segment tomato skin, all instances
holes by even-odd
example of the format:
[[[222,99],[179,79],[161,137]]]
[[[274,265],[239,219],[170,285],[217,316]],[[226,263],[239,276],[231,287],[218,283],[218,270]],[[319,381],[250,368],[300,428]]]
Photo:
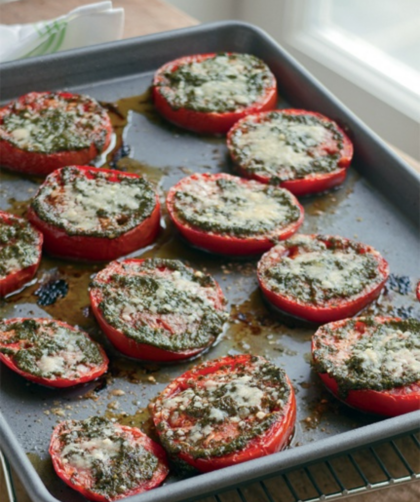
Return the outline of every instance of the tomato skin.
[[[264,95],[256,102],[247,107],[232,111],[222,113],[218,112],[201,112],[183,108],[176,109],[171,106],[161,92],[159,83],[165,80],[163,74],[169,70],[174,71],[180,66],[192,62],[199,62],[216,56],[215,52],[207,54],[201,54],[183,57],[167,63],[157,70],[153,81],[152,96],[155,106],[158,112],[169,121],[178,126],[197,133],[214,135],[227,133],[232,126],[239,120],[252,113],[274,109],[277,104],[277,83],[273,75],[271,85],[267,89]]]
[[[99,150],[93,142],[88,148],[70,151],[61,151],[50,153],[31,152],[20,148],[14,145],[6,139],[0,138],[0,153],[1,165],[11,170],[26,174],[45,177],[56,169],[70,165],[85,165],[92,161],[110,145],[113,131],[111,122],[107,114],[105,115],[101,127],[106,130],[106,136],[102,150]],[[33,92],[20,97],[17,101],[24,103],[27,99],[31,102],[36,100],[46,94],[51,94],[47,92]],[[3,122],[3,118],[7,111],[11,103],[0,109],[0,128]],[[57,97],[70,98],[76,95],[68,92],[56,92]]]
[[[420,280],[417,285],[416,292],[417,299],[420,301]]]
[[[293,388],[288,377],[285,376],[290,390],[289,400],[283,408],[284,413],[281,420],[275,423],[262,435],[254,438],[241,450],[218,457],[196,458],[186,452],[180,451],[177,455],[181,460],[187,463],[200,472],[209,472],[274,453],[284,449],[289,443],[293,433],[296,417],[296,401]],[[159,399],[168,398],[186,388],[188,380],[195,379],[201,375],[210,374],[222,366],[232,366],[232,371],[237,364],[247,364],[252,356],[245,354],[233,357],[228,356],[212,361],[208,361],[205,368],[193,368],[176,379],[160,394]],[[159,434],[159,424],[164,420],[160,414],[154,413],[154,403],[148,405],[152,413],[152,418]]]
[[[296,402],[295,395],[288,377],[287,379],[291,389],[291,397],[284,409],[285,411],[285,417],[283,421],[275,423],[262,437],[254,438],[243,450],[220,457],[206,458],[194,458],[190,455],[180,452],[179,457],[199,471],[205,473],[258,458],[278,452],[284,449],[289,443],[293,434],[296,417]]]
[[[280,187],[288,190],[296,196],[305,196],[323,192],[334,188],[344,183],[347,175],[347,168],[342,168],[331,173],[319,174],[308,176],[303,179],[292,180],[284,181],[279,184]],[[251,174],[238,166],[237,170],[240,175],[249,179],[254,179],[262,183],[268,184],[270,182],[270,178],[256,174],[249,175]]]
[[[240,238],[235,236],[228,236],[211,232],[204,231],[180,220],[177,215],[174,205],[174,200],[177,190],[182,189],[183,184],[190,179],[194,180],[199,178],[212,179],[232,178],[232,176],[222,173],[214,174],[204,173],[203,175],[195,174],[183,179],[174,186],[168,192],[166,202],[167,208],[172,221],[175,225],[180,233],[189,243],[198,248],[210,252],[224,255],[243,256],[257,255],[262,253],[273,247],[273,239],[282,240],[289,238],[296,232],[303,222],[304,216],[304,209],[296,198],[293,197],[293,202],[299,209],[301,214],[299,219],[295,222],[291,223],[286,227],[278,231],[273,231],[269,234],[253,237]],[[242,183],[247,184],[246,180],[240,179]]]
[[[280,244],[268,252],[263,256],[258,264],[258,277],[259,285],[263,294],[270,304],[276,308],[299,319],[318,324],[323,324],[354,316],[378,297],[387,280],[389,273],[389,269],[387,261],[371,246],[365,245],[365,251],[373,253],[378,263],[378,268],[383,278],[379,284],[367,291],[361,293],[352,299],[342,299],[335,304],[323,306],[316,306],[282,295],[271,290],[264,281],[262,275],[264,269],[274,265],[277,261],[269,252],[280,252],[285,257],[288,253],[287,249]],[[350,240],[343,238],[339,238],[345,242]],[[309,237],[315,237],[314,234]]]
[[[102,375],[107,371],[109,360],[105,352],[101,346],[95,342],[102,356],[103,360],[101,364],[83,376],[75,379],[72,379],[60,377],[51,379],[31,374],[20,369],[9,355],[0,352],[0,360],[13,371],[28,380],[37,384],[49,387],[58,388],[65,388],[91,381]],[[4,323],[9,324],[20,322],[30,319],[31,318],[12,318],[4,321]],[[62,321],[54,320],[54,323],[75,331],[80,331],[75,328]],[[36,321],[41,322],[50,322],[53,320],[46,318],[48,319],[37,318]],[[86,332],[85,334],[87,338],[91,339]]]
[[[390,391],[362,390],[350,390],[346,398],[343,402],[352,407],[363,411],[369,413],[386,416],[397,416],[420,409],[420,383],[404,388],[395,388]],[[338,385],[336,381],[326,373],[318,375],[325,385],[335,397],[338,397]]]
[[[101,329],[117,350],[123,354],[132,358],[156,362],[172,362],[179,361],[191,358],[205,350],[201,348],[187,351],[176,352],[162,349],[146,344],[137,342],[120,331],[108,324],[103,315],[99,307],[98,297],[94,292],[90,292],[91,307],[94,315]]]
[[[154,241],[160,231],[160,204],[158,195],[156,193],[156,205],[151,215],[134,228],[115,238],[98,237],[79,235],[70,235],[64,230],[41,219],[31,206],[28,210],[28,220],[44,234],[44,250],[50,255],[63,258],[92,261],[109,261],[132,252],[148,245]],[[135,178],[141,178],[135,173],[123,173],[114,170],[93,168],[89,166],[74,166],[88,176],[90,172],[96,173],[101,172],[110,174],[112,181],[114,175]],[[61,169],[54,171],[50,176],[56,178],[60,177]],[[48,183],[48,177],[43,184]]]
[[[338,131],[342,134],[343,140],[343,145],[340,151],[340,157],[337,163],[337,169],[329,173],[318,173],[308,175],[301,179],[289,180],[280,182],[279,186],[288,190],[297,196],[303,196],[322,192],[333,188],[342,184],[345,180],[347,173],[347,169],[350,165],[353,155],[353,144],[342,128],[335,124]],[[232,137],[236,132],[249,117],[247,117],[242,120],[237,122],[229,131],[227,137],[227,144],[229,152],[239,174],[244,177],[268,184],[271,182],[271,176],[255,173],[251,173],[243,167],[234,152]],[[328,123],[332,122],[329,118],[319,113],[315,112],[297,109],[281,109],[276,111],[290,115],[306,115],[313,116]],[[333,153],[337,152],[337,148],[334,142],[330,141],[322,145],[321,152]],[[257,123],[267,115],[267,113],[261,113],[255,116],[255,120]]]
[[[102,296],[99,290],[92,288],[89,292],[92,311],[102,330],[118,351],[132,358],[149,361],[158,362],[174,362],[189,359],[201,353],[209,348],[214,342],[213,340],[205,347],[194,348],[190,350],[172,351],[147,344],[138,342],[127,336],[121,331],[115,328],[107,322],[100,308],[100,304],[102,300]],[[218,303],[217,308],[221,309],[224,304],[224,296],[219,284],[215,281],[217,291]],[[139,264],[145,261],[145,259],[126,259],[121,263],[135,263]],[[121,262],[112,262],[106,268],[108,269],[119,268]]]
[[[8,295],[20,289],[34,277],[39,267],[42,253],[43,237],[42,233],[35,227],[32,229],[37,233],[38,237],[37,251],[38,257],[37,261],[32,265],[8,274],[5,278],[0,278],[0,298]],[[7,223],[19,222],[23,222],[24,220],[6,212],[0,210],[0,220],[1,220]]]
[[[131,433],[136,439],[140,440],[144,448],[157,457],[159,463],[156,471],[151,479],[142,483],[139,487],[131,490],[116,497],[110,498],[93,491],[79,481],[73,481],[72,477],[77,469],[70,467],[64,463],[61,457],[61,447],[60,434],[62,429],[66,429],[66,422],[62,422],[55,427],[52,435],[49,448],[49,453],[51,457],[54,469],[57,475],[69,486],[80,493],[89,500],[97,502],[107,502],[143,493],[160,485],[168,475],[169,469],[166,454],[162,447],[143,433],[140,429],[133,427],[115,424],[120,430]],[[85,473],[86,481],[89,481],[89,473]]]
[[[363,389],[349,390],[344,400],[339,397],[339,387],[337,381],[327,373],[317,373],[324,384],[333,395],[347,405],[359,410],[369,413],[386,416],[397,416],[420,409],[420,381],[404,387],[398,387],[388,390],[381,391],[369,389]],[[327,325],[332,329],[340,327],[347,323],[351,319],[344,319]],[[313,356],[316,348],[317,333],[313,335],[311,347]],[[390,320],[392,318],[382,317],[374,318],[377,320]],[[392,320],[399,321],[398,317]],[[360,319],[363,324],[363,317]],[[316,362],[315,356],[314,361]]]

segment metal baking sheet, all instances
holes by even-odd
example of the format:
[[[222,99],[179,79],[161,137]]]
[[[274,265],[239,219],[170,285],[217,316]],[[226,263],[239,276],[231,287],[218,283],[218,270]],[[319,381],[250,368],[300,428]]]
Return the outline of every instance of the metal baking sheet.
[[[313,330],[286,326],[263,303],[255,277],[256,260],[235,260],[213,256],[194,250],[180,240],[164,215],[164,228],[156,244],[131,256],[155,256],[180,258],[192,266],[210,272],[219,281],[229,301],[230,320],[219,344],[197,361],[174,365],[143,364],[117,355],[98,329],[90,311],[86,289],[91,275],[104,265],[86,265],[44,258],[36,282],[30,287],[0,303],[0,313],[3,317],[28,316],[49,316],[79,325],[104,344],[112,359],[110,375],[96,382],[69,390],[52,390],[28,383],[5,367],[0,367],[0,443],[34,501],[49,502],[55,501],[76,502],[84,499],[64,484],[53,472],[47,451],[52,427],[65,418],[84,418],[96,414],[113,417],[124,423],[137,425],[153,436],[153,430],[146,409],[148,402],[176,376],[203,359],[214,358],[229,353],[249,352],[267,356],[287,370],[297,392],[298,415],[295,435],[290,448],[280,453],[215,472],[184,479],[173,476],[162,487],[132,498],[139,502],[170,502],[191,500],[247,481],[251,481],[416,429],[420,420],[420,411],[390,419],[381,419],[351,410],[341,405],[324,390],[310,366],[310,340]],[[328,194],[302,199],[306,214],[302,232],[318,232],[342,235],[374,246],[385,256],[396,278],[370,312],[410,313],[420,317],[420,304],[415,301],[414,288],[420,269],[414,250],[419,250],[420,176],[397,157],[362,123],[347,110],[266,34],[254,26],[237,22],[222,22],[2,65],[2,101],[34,90],[65,89],[86,93],[104,102],[117,104],[109,107],[120,136],[131,149],[130,157],[120,161],[117,167],[145,174],[157,186],[163,199],[166,190],[181,178],[193,172],[232,172],[224,139],[197,136],[166,124],[153,110],[148,92],[154,70],[167,61],[186,54],[225,51],[249,52],[264,59],[276,75],[279,86],[279,108],[293,106],[319,111],[336,120],[347,130],[355,145],[355,158],[344,186]],[[0,174],[0,208],[22,215],[39,183],[39,179],[11,174],[4,170]],[[38,306],[36,292],[42,283],[58,278],[66,280],[69,285],[68,295],[49,306]],[[410,277],[411,285],[405,290],[399,287],[399,276]]]

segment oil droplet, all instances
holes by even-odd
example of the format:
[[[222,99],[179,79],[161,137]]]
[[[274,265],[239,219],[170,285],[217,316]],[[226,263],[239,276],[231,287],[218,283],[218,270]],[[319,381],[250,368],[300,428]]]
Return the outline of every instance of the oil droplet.
[[[23,200],[17,200],[13,197],[8,199],[9,208],[8,206],[7,211],[7,212],[11,213],[17,216],[24,217],[25,217],[26,214],[31,201],[31,199]]]
[[[117,423],[123,425],[132,427],[136,427],[143,431],[145,434],[155,441],[158,441],[158,436],[156,431],[148,408],[139,408],[135,413],[130,415],[125,413],[119,414],[108,411],[105,414],[106,418],[111,419]]]
[[[31,463],[46,486],[50,485],[51,483],[56,477],[55,471],[54,471],[50,457],[42,458],[39,455],[32,452],[26,454]]]
[[[167,373],[163,371],[160,365],[156,364],[133,360],[117,356],[112,359],[110,366],[110,371],[113,377],[122,378],[132,383],[141,383],[151,385],[157,383],[168,383],[171,381],[171,377]]]

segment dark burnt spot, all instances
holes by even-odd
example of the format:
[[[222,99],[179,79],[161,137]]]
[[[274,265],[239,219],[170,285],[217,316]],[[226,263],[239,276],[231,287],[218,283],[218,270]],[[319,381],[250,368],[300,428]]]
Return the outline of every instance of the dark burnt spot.
[[[388,279],[387,285],[388,289],[390,289],[402,295],[407,295],[411,290],[411,279],[407,276],[401,276],[391,273]]]
[[[416,318],[415,314],[414,313],[413,307],[411,306],[405,307],[407,306],[403,306],[394,309],[395,316],[404,319]]]
[[[36,290],[34,294],[39,297],[37,301],[37,305],[46,306],[54,304],[58,298],[63,298],[67,295],[69,287],[67,282],[63,279],[56,280],[51,280],[46,283],[42,285]]]
[[[108,380],[108,376],[106,375],[104,375],[97,380],[97,384],[93,390],[93,392],[97,394],[98,393],[107,388],[109,383]]]
[[[109,164],[112,169],[119,169],[118,166],[118,161],[125,157],[129,157],[129,156],[131,152],[131,146],[127,144],[123,143],[120,148],[116,150],[110,163]]]
[[[118,225],[122,225],[126,224],[129,218],[127,215],[122,215],[118,217],[117,216],[116,222],[117,220]]]

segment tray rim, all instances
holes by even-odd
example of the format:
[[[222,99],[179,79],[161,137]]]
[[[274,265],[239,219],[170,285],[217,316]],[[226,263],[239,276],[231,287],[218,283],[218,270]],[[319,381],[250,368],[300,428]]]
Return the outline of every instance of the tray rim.
[[[407,433],[420,430],[420,410],[408,414],[386,419],[301,446],[220,470],[179,481],[127,499],[139,502],[169,502],[184,501],[200,496],[208,495],[237,484],[249,482],[266,477],[349,451]],[[77,60],[79,56],[89,57],[114,51],[121,51],[157,41],[161,42],[178,36],[200,34],[225,29],[238,30],[245,29],[283,52],[283,56],[314,85],[323,92],[330,103],[339,107],[383,152],[393,162],[397,164],[409,181],[420,187],[420,174],[403,160],[379,137],[374,133],[268,35],[261,29],[251,24],[237,21],[221,21],[122,40],[45,56],[0,64],[2,72],[13,72],[31,68],[46,67],[58,60]],[[0,444],[14,468],[18,471],[34,501],[49,502],[61,502],[50,494],[17,440],[0,410]],[[99,78],[93,82],[105,81]]]

